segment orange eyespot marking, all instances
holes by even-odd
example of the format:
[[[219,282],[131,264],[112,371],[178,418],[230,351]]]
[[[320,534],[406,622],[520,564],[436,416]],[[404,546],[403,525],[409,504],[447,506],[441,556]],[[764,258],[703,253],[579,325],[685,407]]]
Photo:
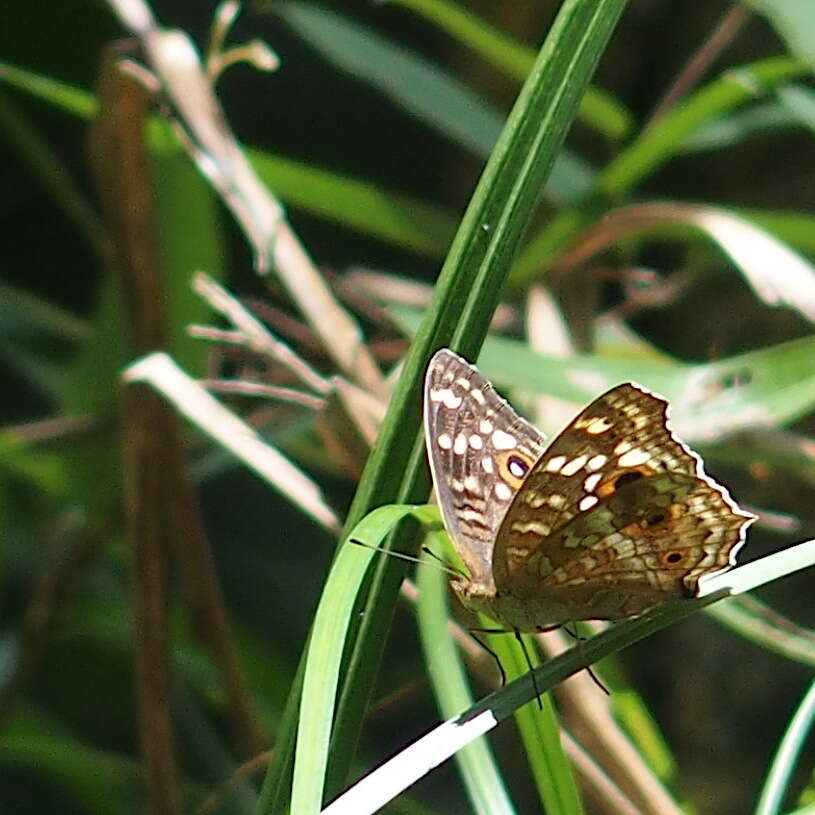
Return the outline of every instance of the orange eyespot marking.
[[[610,496],[622,487],[635,482],[645,477],[653,474],[652,470],[646,467],[639,467],[637,468],[613,472],[600,483],[595,490],[595,493],[602,498]]]
[[[515,450],[500,453],[496,458],[500,475],[507,483],[516,488],[522,484],[526,477],[534,462],[528,457]]]

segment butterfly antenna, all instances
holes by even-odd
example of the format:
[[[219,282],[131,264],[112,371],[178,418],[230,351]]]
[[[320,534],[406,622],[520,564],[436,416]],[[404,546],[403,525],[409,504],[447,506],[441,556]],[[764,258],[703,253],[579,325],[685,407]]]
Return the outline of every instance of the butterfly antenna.
[[[457,569],[445,561],[427,546],[422,546],[421,550],[439,563],[444,571],[453,576],[460,578],[467,578],[466,574],[463,570]]]
[[[351,538],[349,542],[390,556],[410,562],[417,563],[422,562],[421,558],[404,553],[388,549],[384,547],[372,545],[360,540]],[[462,577],[463,575],[446,564],[437,556],[428,549],[422,546],[422,550],[433,556],[439,563],[434,565],[449,574],[455,577]]]

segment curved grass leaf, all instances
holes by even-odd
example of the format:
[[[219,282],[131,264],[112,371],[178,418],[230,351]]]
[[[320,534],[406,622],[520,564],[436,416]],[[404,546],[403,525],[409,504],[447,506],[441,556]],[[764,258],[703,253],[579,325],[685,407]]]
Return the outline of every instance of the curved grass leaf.
[[[760,210],[749,208],[733,208],[737,213],[760,226],[794,248],[809,254],[815,254],[815,216],[808,213],[795,211],[776,211]]]
[[[793,769],[810,733],[815,717],[815,682],[812,682],[790,722],[773,759],[755,811],[756,815],[776,815],[780,812]]]
[[[815,539],[710,578],[700,586],[700,595],[697,599],[673,601],[662,605],[636,619],[616,624],[597,636],[579,644],[491,694],[469,709],[430,732],[374,771],[325,809],[323,815],[354,815],[373,812],[466,745],[490,730],[536,696],[539,691],[548,691],[556,684],[581,669],[685,618],[729,594],[752,590],[781,576],[815,565]]]
[[[435,507],[397,506],[382,506],[368,515],[350,531],[347,541],[340,548],[324,587],[314,621],[308,645],[303,681],[292,788],[291,815],[312,815],[320,810],[322,803],[331,731],[341,662],[352,613],[361,586],[370,562],[377,554],[372,547],[379,547],[386,536],[404,517],[411,516],[425,523],[438,521],[438,512]],[[352,544],[353,539],[362,542],[365,546]]]
[[[477,17],[472,10],[445,0],[390,0],[411,9],[436,24],[459,42],[470,48],[486,61],[516,80],[524,81],[534,62],[536,52]],[[618,140],[625,138],[633,127],[633,116],[615,97],[600,89],[590,86],[582,99],[577,118],[609,138]]]
[[[417,606],[419,629],[428,675],[442,716],[447,718],[472,705],[473,701],[459,652],[450,633],[448,611],[445,599],[446,578],[435,564],[423,558],[417,571],[419,598]],[[481,815],[506,815],[515,811],[502,780],[501,774],[486,739],[479,739],[455,754],[455,760],[474,810]]]
[[[711,362],[695,364],[650,357],[579,355],[564,358],[537,354],[521,341],[490,335],[485,342],[477,362],[485,375],[497,386],[548,395],[584,404],[620,382],[635,381],[661,394],[672,403],[672,424],[681,436],[690,440],[707,440],[757,425],[775,426],[791,422],[810,412],[815,404],[815,373],[811,361],[815,355],[815,335]],[[409,332],[415,330],[421,318],[417,311],[404,307],[392,307],[391,312]]]
[[[795,631],[774,623],[777,616],[772,609],[765,609],[765,614],[758,613],[750,607],[746,607],[735,600],[710,606],[707,613],[735,633],[765,650],[815,668],[815,636],[808,630]],[[758,604],[757,600],[751,598],[753,604]]]
[[[752,138],[762,136],[780,130],[802,126],[798,116],[776,101],[756,104],[743,111],[727,116],[723,116],[702,127],[685,140],[681,148],[683,153],[690,153],[720,150],[737,145]]]
[[[331,10],[312,4],[291,0],[276,6],[276,13],[301,36],[342,70],[377,88],[423,122],[480,157],[487,158],[501,131],[504,115],[442,69],[407,49]],[[588,164],[573,154],[564,151],[557,159],[545,184],[543,195],[554,204],[562,205],[580,200],[594,184],[594,174]]]
[[[539,194],[573,118],[582,94],[623,8],[624,0],[566,0],[513,110],[464,217],[436,287],[435,296],[405,362],[376,445],[369,458],[348,517],[347,527],[353,526],[372,509],[385,503],[421,501],[428,487],[422,437],[419,433],[418,385],[430,354],[441,345],[449,345],[473,357],[484,337],[515,250],[538,201]],[[383,562],[371,583],[358,631],[354,633],[338,709],[329,770],[329,792],[342,787],[355,750],[363,714],[378,670],[383,645],[404,569]],[[287,710],[288,727],[279,731],[274,760],[269,770],[259,810],[262,814],[284,809],[294,733],[293,711],[299,703],[299,688],[295,683]]]
[[[622,197],[681,150],[684,143],[702,127],[782,83],[806,74],[809,69],[805,63],[789,57],[777,57],[763,60],[725,71],[720,77],[699,90],[643,132],[599,173],[596,191],[599,196],[614,200]],[[591,214],[569,207],[557,214],[543,230],[530,241],[513,270],[512,281],[515,286],[522,286],[538,275],[556,253],[568,243],[586,223]]]

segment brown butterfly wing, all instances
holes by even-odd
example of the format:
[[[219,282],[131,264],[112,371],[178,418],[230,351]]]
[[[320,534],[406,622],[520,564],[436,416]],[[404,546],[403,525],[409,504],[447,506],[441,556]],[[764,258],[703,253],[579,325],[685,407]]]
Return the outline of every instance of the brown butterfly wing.
[[[522,476],[539,456],[544,444],[543,436],[511,408],[476,369],[451,351],[443,348],[433,356],[427,370],[424,395],[425,440],[437,497],[446,528],[471,576],[471,582],[480,586],[483,593],[489,594],[494,586],[492,576],[492,554],[497,531],[509,505],[522,481]]]
[[[639,613],[662,599],[696,593],[699,576],[730,566],[753,516],[739,509],[725,490],[704,473],[700,459],[672,434],[667,418],[667,402],[633,383],[618,386],[595,400],[558,436],[531,469],[498,528],[492,568],[500,602],[506,606],[505,621],[520,628],[533,628],[575,619],[617,618]]]

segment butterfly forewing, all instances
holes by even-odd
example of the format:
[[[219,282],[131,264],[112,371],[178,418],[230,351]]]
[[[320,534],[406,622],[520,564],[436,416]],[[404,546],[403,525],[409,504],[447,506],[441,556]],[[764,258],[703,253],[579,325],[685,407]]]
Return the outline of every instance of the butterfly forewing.
[[[544,438],[535,428],[519,416],[494,390],[491,384],[472,366],[449,350],[444,349],[434,354],[427,371],[424,396],[424,417],[426,442],[436,493],[446,528],[470,573],[472,583],[479,585],[481,593],[489,593],[492,587],[492,552],[499,526],[517,489],[544,447]]]
[[[666,401],[631,383],[616,387],[590,404],[554,441],[530,471],[498,529],[493,566],[497,592],[511,608],[525,608],[526,618],[538,625],[562,620],[548,618],[566,615],[564,619],[617,618],[639,613],[661,600],[695,593],[699,576],[730,566],[752,516],[739,509],[723,488],[704,475],[700,459],[671,434]]]

